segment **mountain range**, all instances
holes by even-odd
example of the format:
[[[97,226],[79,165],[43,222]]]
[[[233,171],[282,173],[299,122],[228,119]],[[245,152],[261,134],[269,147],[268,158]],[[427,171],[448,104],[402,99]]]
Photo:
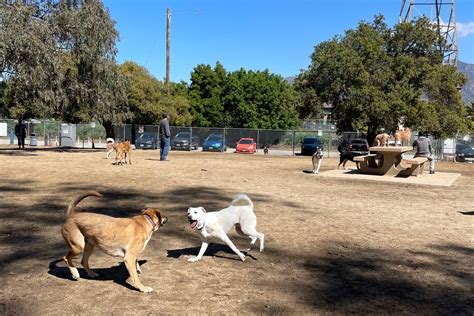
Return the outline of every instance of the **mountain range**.
[[[465,85],[461,90],[462,97],[465,103],[466,103],[470,106],[474,101],[474,64],[470,64],[459,61],[458,62],[458,70],[463,73],[465,74],[468,79],[467,83]]]

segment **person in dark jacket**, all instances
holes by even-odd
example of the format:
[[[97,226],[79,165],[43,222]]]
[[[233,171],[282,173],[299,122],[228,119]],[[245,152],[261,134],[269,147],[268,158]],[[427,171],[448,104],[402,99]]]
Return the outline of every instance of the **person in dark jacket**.
[[[171,135],[169,125],[168,114],[163,112],[162,116],[162,120],[160,122],[159,132],[160,144],[160,161],[168,161],[167,157],[169,152],[170,146],[170,141]]]
[[[26,126],[22,121],[22,119],[19,119],[19,120],[15,127],[15,135],[17,136],[18,140],[18,144],[19,148],[23,148],[24,149],[25,144],[25,140],[27,132],[27,128]]]

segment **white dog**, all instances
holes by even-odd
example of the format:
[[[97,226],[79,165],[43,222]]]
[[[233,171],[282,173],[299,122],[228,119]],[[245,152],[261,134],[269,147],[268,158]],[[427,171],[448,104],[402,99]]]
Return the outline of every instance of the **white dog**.
[[[106,158],[109,159],[110,154],[115,150],[115,146],[116,146],[115,142],[113,138],[107,138],[106,141],[107,142],[106,147],[107,152],[106,154]]]
[[[318,174],[323,158],[323,153],[321,148],[319,147],[317,147],[316,152],[313,154],[312,159],[312,163],[313,167],[312,172]]]
[[[202,244],[198,255],[187,260],[193,262],[201,260],[209,244],[209,239],[214,237],[223,241],[239,256],[242,261],[245,261],[245,255],[241,253],[228,237],[227,232],[234,226],[238,234],[251,238],[251,245],[249,251],[258,238],[260,241],[260,251],[264,251],[264,234],[256,231],[256,227],[257,221],[256,216],[253,210],[253,203],[247,195],[243,194],[237,194],[229,207],[216,212],[208,212],[202,207],[190,207],[187,212],[187,216],[189,220],[191,228],[196,228],[202,233]],[[239,201],[245,201],[248,205],[234,205]]]

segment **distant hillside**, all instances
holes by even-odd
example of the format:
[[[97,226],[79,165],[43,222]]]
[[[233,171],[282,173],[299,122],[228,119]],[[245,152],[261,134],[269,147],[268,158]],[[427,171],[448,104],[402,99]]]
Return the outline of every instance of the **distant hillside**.
[[[464,101],[468,104],[471,104],[474,100],[474,64],[462,63],[464,62],[458,61],[458,70],[466,75],[468,79],[468,81],[461,91],[462,96]]]

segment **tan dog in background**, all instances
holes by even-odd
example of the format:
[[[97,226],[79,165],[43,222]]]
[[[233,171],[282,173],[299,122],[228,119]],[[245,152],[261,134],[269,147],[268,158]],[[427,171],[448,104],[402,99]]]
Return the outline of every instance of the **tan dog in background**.
[[[127,140],[124,141],[115,145],[116,157],[115,164],[122,164],[122,162],[123,162],[127,163],[127,156],[128,158],[128,164],[132,164],[131,159],[131,152],[132,150],[130,142]]]
[[[407,127],[403,129],[405,130],[397,130],[394,135],[395,140],[395,144],[403,146],[403,141],[406,140],[408,145],[411,137],[411,132],[409,128]]]
[[[142,214],[129,218],[116,218],[100,214],[84,212],[75,213],[75,208],[80,201],[89,196],[95,196],[100,197],[103,195],[95,191],[88,191],[73,199],[70,203],[67,212],[67,218],[65,223],[62,228],[62,235],[68,246],[69,250],[64,260],[67,264],[74,279],[78,280],[80,276],[78,271],[71,260],[83,252],[83,256],[81,262],[88,276],[95,279],[98,275],[89,268],[88,260],[95,246],[109,255],[123,257],[125,265],[129,273],[131,280],[133,286],[142,292],[150,292],[154,290],[150,287],[144,286],[139,279],[137,272],[141,272],[138,264],[137,259],[140,254],[145,248],[153,233],[159,229],[167,220],[158,209],[149,208],[142,210]]]
[[[380,134],[378,134],[375,138],[374,142],[374,146],[382,146],[380,147],[388,146],[389,136],[388,134],[384,133]]]

